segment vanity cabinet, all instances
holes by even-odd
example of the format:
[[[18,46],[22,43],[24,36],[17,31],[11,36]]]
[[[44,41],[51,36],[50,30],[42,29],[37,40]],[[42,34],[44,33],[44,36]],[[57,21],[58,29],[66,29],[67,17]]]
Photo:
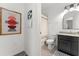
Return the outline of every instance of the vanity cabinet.
[[[79,55],[79,37],[70,36],[64,35],[58,35],[58,50],[66,53],[71,55],[75,55],[75,56]]]

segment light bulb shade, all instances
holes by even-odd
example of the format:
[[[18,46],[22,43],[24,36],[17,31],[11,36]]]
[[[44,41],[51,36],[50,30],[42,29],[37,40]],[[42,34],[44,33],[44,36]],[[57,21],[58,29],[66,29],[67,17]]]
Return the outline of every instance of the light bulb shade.
[[[65,6],[65,9],[69,10],[70,8],[70,6]]]
[[[74,7],[74,8],[78,8],[76,7],[78,6],[75,2]]]

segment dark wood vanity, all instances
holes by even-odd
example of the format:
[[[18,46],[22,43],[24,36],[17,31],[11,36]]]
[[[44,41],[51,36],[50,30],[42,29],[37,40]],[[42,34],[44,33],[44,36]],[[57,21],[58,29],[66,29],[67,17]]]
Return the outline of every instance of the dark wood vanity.
[[[79,37],[74,36],[62,35],[58,35],[58,50],[62,52],[66,53],[70,55],[77,56],[79,55]]]
[[[73,11],[70,11],[65,14],[64,14],[62,22],[62,29],[63,30],[59,31],[58,38],[58,50],[66,53],[71,55],[78,56],[79,56],[79,11],[75,10],[71,10]]]

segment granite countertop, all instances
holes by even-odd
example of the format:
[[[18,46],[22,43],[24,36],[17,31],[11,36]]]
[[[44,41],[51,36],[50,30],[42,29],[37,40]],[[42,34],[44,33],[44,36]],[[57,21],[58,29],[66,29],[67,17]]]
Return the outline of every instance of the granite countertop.
[[[73,36],[79,37],[79,33],[58,33],[58,35],[62,35]]]

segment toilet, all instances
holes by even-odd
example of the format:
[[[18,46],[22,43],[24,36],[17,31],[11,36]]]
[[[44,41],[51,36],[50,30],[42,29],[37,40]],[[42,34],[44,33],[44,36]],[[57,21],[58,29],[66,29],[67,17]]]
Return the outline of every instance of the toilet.
[[[56,36],[51,37],[53,38],[48,38],[48,40],[46,40],[46,42],[48,45],[48,49],[51,50],[56,46],[56,38],[55,40]]]

